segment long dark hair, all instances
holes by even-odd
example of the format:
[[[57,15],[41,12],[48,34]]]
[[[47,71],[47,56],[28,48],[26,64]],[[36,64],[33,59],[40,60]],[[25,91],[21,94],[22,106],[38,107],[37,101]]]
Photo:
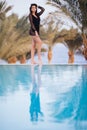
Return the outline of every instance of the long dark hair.
[[[36,8],[36,12],[35,13],[37,16],[37,4],[33,3],[34,4],[31,4],[30,8],[30,12],[32,15],[32,11],[31,10],[32,6],[35,6]]]

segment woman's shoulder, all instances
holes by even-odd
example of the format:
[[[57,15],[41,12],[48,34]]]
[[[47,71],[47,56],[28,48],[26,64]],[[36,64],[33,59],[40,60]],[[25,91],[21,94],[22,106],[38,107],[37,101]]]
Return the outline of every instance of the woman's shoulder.
[[[30,18],[32,18],[32,14],[30,12],[29,17]]]

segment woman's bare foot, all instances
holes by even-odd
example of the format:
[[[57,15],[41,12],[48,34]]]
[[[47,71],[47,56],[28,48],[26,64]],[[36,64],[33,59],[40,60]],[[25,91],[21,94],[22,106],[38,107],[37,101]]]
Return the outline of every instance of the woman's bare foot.
[[[37,62],[33,61],[31,61],[31,64],[37,64]]]
[[[39,63],[37,64],[42,65],[42,60],[39,60]]]

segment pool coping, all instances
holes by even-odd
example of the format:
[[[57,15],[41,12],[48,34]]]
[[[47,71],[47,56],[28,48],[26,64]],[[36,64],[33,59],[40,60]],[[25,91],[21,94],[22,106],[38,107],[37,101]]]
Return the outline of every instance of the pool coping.
[[[46,63],[44,64],[40,64],[42,65],[37,64],[33,65],[34,64],[0,64],[0,66],[51,66],[55,65],[53,66],[58,65],[64,66],[62,65],[71,66],[76,66],[74,65],[83,66],[87,66],[86,62],[85,64],[78,63],[80,64],[76,63],[72,64],[68,64],[64,63],[65,64],[61,63],[54,63],[50,64]]]

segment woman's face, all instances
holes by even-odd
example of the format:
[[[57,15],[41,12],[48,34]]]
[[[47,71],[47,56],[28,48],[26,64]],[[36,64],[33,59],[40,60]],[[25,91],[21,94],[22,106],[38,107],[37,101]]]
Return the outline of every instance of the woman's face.
[[[32,6],[31,9],[32,12],[36,12],[37,8],[36,6]]]

